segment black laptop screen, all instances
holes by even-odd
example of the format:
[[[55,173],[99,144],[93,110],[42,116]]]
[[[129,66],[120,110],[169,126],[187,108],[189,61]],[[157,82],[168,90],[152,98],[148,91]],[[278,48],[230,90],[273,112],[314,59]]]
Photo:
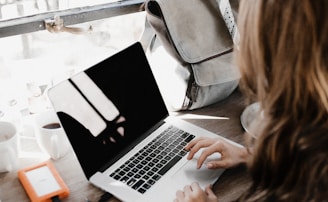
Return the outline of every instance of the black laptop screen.
[[[136,43],[131,46],[67,80],[62,83],[57,85],[50,89],[48,94],[57,114],[87,178],[89,177],[112,159],[113,159],[138,138],[153,126],[168,115],[168,113],[140,43]],[[72,110],[82,121],[78,121],[73,114]],[[105,128],[97,124],[97,122],[105,124]],[[73,89],[71,94],[68,89]],[[105,102],[98,102],[100,100]]]

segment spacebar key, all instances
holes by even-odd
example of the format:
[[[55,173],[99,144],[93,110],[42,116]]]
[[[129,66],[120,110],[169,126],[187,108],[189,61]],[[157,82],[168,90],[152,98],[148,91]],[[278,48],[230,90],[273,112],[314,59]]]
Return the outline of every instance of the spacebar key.
[[[158,173],[161,175],[163,175],[173,166],[183,157],[180,156],[176,156],[168,162]]]

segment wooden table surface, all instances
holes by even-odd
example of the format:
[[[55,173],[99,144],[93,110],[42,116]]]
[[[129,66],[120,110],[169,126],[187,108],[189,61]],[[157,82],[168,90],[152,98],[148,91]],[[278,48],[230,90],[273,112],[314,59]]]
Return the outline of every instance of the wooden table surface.
[[[237,90],[225,100],[204,108],[191,111],[177,113],[177,115],[187,121],[239,143],[244,145],[244,132],[240,123],[240,115],[245,107],[244,100],[240,92]],[[67,155],[56,161],[52,161],[58,171],[70,190],[69,197],[61,201],[84,202],[88,201],[93,202],[97,202],[104,192],[98,188],[90,184],[85,177],[79,164],[72,150]],[[240,166],[232,169],[226,170],[219,179],[214,186],[214,190],[218,197],[220,202],[230,201],[238,197],[250,184],[249,177],[244,166]],[[17,177],[17,170],[7,173],[0,173],[0,202],[21,202],[30,201],[19,181]],[[33,158],[19,158],[18,169],[45,161],[43,159]],[[195,118],[195,115],[204,115],[216,117],[220,117],[219,119]],[[113,198],[108,201],[118,201],[117,199]]]

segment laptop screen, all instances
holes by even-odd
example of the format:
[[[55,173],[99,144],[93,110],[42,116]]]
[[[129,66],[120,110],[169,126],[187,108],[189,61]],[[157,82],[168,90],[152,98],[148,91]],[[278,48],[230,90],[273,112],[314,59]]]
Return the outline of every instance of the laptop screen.
[[[139,42],[137,42],[129,47],[76,75],[56,85],[48,91],[48,95],[65,131],[84,172],[88,179],[93,174],[110,161],[117,160],[118,156],[137,139],[168,115],[168,112],[157,85],[143,50]]]

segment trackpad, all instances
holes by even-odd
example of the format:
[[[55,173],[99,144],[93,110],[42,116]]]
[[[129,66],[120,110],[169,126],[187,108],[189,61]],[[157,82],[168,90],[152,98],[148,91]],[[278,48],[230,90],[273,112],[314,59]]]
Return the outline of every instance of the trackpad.
[[[172,177],[175,181],[179,182],[180,185],[182,181],[186,185],[194,182],[198,182],[202,188],[204,188],[209,184],[213,184],[220,176],[223,173],[224,169],[207,169],[205,165],[204,165],[199,169],[197,169],[197,160],[195,159],[191,159],[175,173]]]

